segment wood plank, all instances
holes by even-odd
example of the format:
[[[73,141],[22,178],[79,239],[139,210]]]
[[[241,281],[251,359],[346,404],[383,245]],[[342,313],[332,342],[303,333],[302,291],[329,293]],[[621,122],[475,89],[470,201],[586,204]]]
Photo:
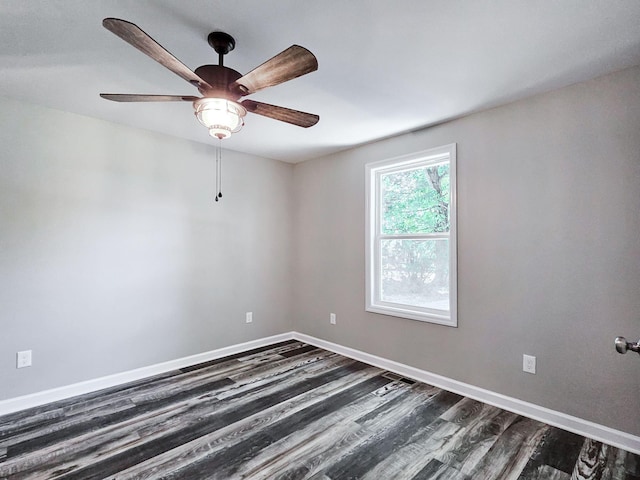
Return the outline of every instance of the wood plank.
[[[631,467],[631,464],[636,464],[637,456],[628,452],[594,440],[586,438],[584,442],[582,449],[571,476],[571,480],[627,480],[640,477],[636,468]]]
[[[631,456],[633,455],[618,448],[610,447],[610,454],[607,459],[607,463],[603,477],[612,480],[627,480],[630,475],[632,479],[633,473],[627,470],[625,467],[627,455]],[[635,477],[640,479],[640,474]]]
[[[524,417],[518,417],[501,435],[475,467],[474,475],[478,478],[489,480],[516,480],[519,476],[540,442],[547,429],[546,424]]]
[[[433,459],[417,474],[410,480],[467,480],[471,478],[463,474],[454,468],[442,463],[435,459]]]
[[[63,408],[55,408],[55,409],[44,411],[25,418],[20,418],[14,421],[0,425],[0,440],[5,439],[9,436],[14,436],[28,431],[32,429],[40,428],[43,426],[48,425],[57,421],[65,416],[65,412]]]
[[[305,353],[309,352],[318,351],[318,347],[316,347],[312,345],[304,345],[297,349],[282,353],[280,354],[284,357],[288,357]]]
[[[381,461],[396,450],[405,445],[416,431],[433,423],[440,415],[454,404],[461,400],[461,396],[445,391],[441,391],[426,402],[418,406],[411,411],[406,413],[403,418],[391,425],[387,425],[373,434],[364,445],[361,445],[328,469],[325,473],[331,478],[346,478],[350,476],[357,478],[364,476],[366,472],[372,469]]]
[[[279,343],[256,348],[251,350],[231,355],[181,368],[180,371],[184,373],[200,369],[217,365],[221,363],[228,362],[232,360],[243,359],[251,359],[259,356],[259,354],[264,352],[271,353],[278,353],[280,348],[284,347],[285,349],[292,345],[297,346],[302,344],[296,340],[288,340],[290,341],[280,342]]]
[[[405,445],[396,450],[377,464],[363,476],[363,480],[371,480],[403,478],[412,478],[420,473],[432,461],[439,463],[433,457],[433,452],[442,449],[461,428],[454,423],[445,421],[439,418],[425,428],[418,430]]]
[[[540,467],[547,465],[571,476],[584,442],[584,437],[550,426],[546,431],[541,439],[519,478],[521,480],[529,480],[538,478]]]
[[[474,421],[486,405],[479,401],[468,398],[463,398],[460,402],[456,403],[452,408],[443,413],[440,418],[447,421],[463,426],[467,425],[470,422]]]
[[[493,407],[486,406],[482,409],[490,411],[487,415],[479,414],[476,421],[471,422],[459,432],[455,435],[458,437],[454,442],[450,442],[455,450],[451,455],[445,455],[448,459],[446,464],[453,467],[466,475],[470,475],[475,472],[478,464],[505,430],[512,424],[518,415]]]
[[[46,446],[66,441],[82,434],[82,430],[90,432],[94,431],[87,422],[87,417],[65,417],[55,422],[40,424],[38,429],[33,428],[6,439],[2,444],[8,449],[7,456],[13,458],[18,456],[41,451]],[[104,409],[90,417],[97,422],[101,421],[108,425],[118,419],[125,419],[136,416],[134,411],[136,407],[129,399],[122,399],[112,405],[108,409]],[[121,412],[127,412],[120,416]]]
[[[570,480],[570,475],[560,470],[554,468],[548,465],[544,465],[537,468],[533,476],[534,480]]]
[[[625,465],[625,469],[629,476],[632,476],[627,480],[636,480],[640,479],[640,455],[633,454],[626,451]]]
[[[585,439],[583,445],[571,476],[571,480],[601,480],[603,477],[603,473],[606,466],[610,448],[609,446],[591,439]]]

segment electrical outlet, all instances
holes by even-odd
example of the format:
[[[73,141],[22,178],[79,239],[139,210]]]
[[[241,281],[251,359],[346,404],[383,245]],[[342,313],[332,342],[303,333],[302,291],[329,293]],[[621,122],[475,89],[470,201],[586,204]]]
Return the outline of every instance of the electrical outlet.
[[[253,319],[253,315],[252,312],[246,312],[246,323],[252,323]]]
[[[32,351],[30,350],[26,350],[28,351],[23,351],[17,352],[17,355],[16,368],[21,368],[28,367],[32,365]]]
[[[330,313],[330,324],[335,325],[336,323],[336,314],[334,313]]]
[[[534,356],[524,354],[523,357],[523,371],[528,373],[535,374],[536,374],[536,357]]]

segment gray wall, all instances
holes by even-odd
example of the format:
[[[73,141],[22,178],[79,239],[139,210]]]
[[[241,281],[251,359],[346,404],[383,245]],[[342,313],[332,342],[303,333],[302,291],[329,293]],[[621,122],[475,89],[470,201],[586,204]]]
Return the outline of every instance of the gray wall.
[[[296,245],[294,282],[295,326],[299,331],[628,432],[640,436],[640,359],[636,354],[618,355],[612,347],[615,335],[637,338],[640,334],[640,68],[634,68],[427,129],[297,165],[294,172]],[[459,329],[365,312],[364,164],[370,162],[456,142],[458,147]],[[522,353],[537,355],[538,375],[522,373]],[[337,326],[329,325],[329,312],[337,312]]]
[[[214,203],[214,151],[213,147],[0,98],[0,400],[166,361],[291,330],[291,318],[292,166],[285,163],[224,151],[223,202]],[[32,348],[34,366],[16,370],[15,353]],[[244,321],[245,311],[254,312],[254,324],[247,325]]]

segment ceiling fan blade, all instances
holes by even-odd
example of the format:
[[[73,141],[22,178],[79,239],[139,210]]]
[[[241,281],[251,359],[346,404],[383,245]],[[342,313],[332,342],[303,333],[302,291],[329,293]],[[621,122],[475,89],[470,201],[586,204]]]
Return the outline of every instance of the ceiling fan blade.
[[[240,103],[250,112],[253,113],[295,125],[306,128],[313,126],[319,121],[319,116],[317,115],[291,109],[255,101],[251,100],[245,100]]]
[[[182,78],[199,88],[206,90],[212,88],[207,82],[197,75],[141,29],[136,25],[127,21],[115,18],[106,18],[102,21],[104,27],[125,41],[141,51]]]
[[[200,97],[192,96],[164,95],[152,95],[130,94],[106,94],[102,93],[99,97],[118,102],[158,102],[181,101],[189,101],[193,102]]]
[[[268,87],[276,85],[298,77],[314,71],[318,69],[318,63],[316,58],[310,51],[303,47],[296,45],[292,46],[275,56],[265,62],[234,82],[235,90],[244,96]]]

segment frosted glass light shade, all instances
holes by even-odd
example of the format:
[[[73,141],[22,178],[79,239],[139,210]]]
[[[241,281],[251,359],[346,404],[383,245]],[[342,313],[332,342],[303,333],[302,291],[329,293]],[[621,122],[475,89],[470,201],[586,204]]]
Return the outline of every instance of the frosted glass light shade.
[[[244,124],[243,118],[247,113],[246,109],[236,102],[221,98],[213,98],[205,97],[197,100],[193,103],[195,114],[201,124],[208,128],[210,135],[220,139],[228,138],[234,133],[240,130]]]

